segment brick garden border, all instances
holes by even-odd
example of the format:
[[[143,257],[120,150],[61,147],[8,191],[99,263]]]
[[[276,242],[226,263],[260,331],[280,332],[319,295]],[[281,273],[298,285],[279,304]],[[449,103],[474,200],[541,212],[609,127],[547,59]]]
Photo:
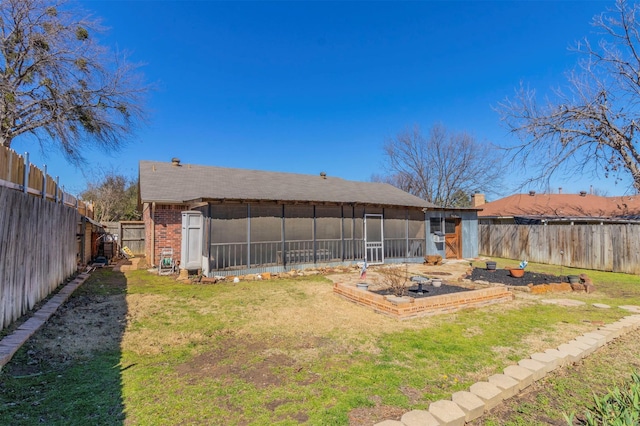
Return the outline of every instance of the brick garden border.
[[[427,316],[453,312],[465,308],[485,306],[491,304],[510,301],[514,299],[515,295],[505,287],[492,287],[449,294],[422,298],[386,296],[381,295],[359,288],[353,284],[334,283],[333,292],[342,297],[359,305],[369,307],[380,313],[404,320],[423,316]]]

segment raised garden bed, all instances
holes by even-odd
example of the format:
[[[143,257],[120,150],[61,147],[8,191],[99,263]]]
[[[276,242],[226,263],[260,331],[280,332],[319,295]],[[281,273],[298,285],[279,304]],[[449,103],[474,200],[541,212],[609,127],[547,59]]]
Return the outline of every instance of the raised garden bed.
[[[444,284],[439,288],[448,287],[457,287],[457,290],[450,293],[417,298],[410,296],[397,297],[390,295],[384,295],[358,288],[352,284],[335,283],[333,289],[335,293],[357,304],[369,307],[380,313],[402,319],[407,319],[424,316],[453,312],[465,308],[483,306],[495,303],[510,301],[514,299],[513,293],[504,287],[492,287],[474,290],[455,286],[449,286]],[[428,288],[431,290],[436,288]]]
[[[524,276],[520,278],[516,278],[511,275],[508,269],[501,269],[489,270],[482,268],[473,268],[471,275],[467,277],[467,278],[473,281],[484,281],[512,286],[527,286],[531,284],[535,285],[556,283],[568,283],[568,279],[567,276],[557,276],[546,274],[530,272],[525,270]]]
[[[549,293],[584,292],[591,293],[596,290],[591,281],[586,275],[574,276],[578,282],[574,283],[570,283],[569,276],[559,276],[525,271],[522,277],[513,277],[510,273],[509,269],[503,269],[489,270],[481,268],[474,268],[471,273],[466,278],[472,282],[494,286],[499,284],[504,285],[511,289],[525,291],[537,294]]]

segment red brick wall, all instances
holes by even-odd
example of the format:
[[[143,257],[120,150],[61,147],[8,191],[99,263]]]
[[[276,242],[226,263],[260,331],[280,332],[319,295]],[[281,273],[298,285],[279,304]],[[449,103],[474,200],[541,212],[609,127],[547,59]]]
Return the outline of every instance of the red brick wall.
[[[163,248],[173,248],[173,259],[178,262],[181,258],[181,239],[182,211],[188,210],[188,207],[183,205],[156,205],[153,218],[151,206],[143,212],[143,218],[146,228],[146,248],[147,256],[151,257],[151,245],[154,244],[153,251],[155,255],[153,261],[153,265],[158,265]],[[155,229],[155,239],[151,235],[152,229]]]

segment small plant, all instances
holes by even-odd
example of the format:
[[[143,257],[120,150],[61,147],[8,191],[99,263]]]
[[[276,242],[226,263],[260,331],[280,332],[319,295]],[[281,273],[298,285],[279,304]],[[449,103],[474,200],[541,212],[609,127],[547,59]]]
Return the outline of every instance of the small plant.
[[[618,426],[632,426],[640,424],[640,374],[634,371],[626,388],[621,389],[617,387],[610,391],[603,397],[598,397],[594,395],[594,406],[584,413],[584,419],[578,423],[589,426],[609,425]],[[569,416],[565,415],[565,419],[569,425],[574,425],[574,413]]]
[[[401,297],[405,295],[407,291],[408,273],[408,266],[404,266],[406,267],[403,269],[396,267],[390,267],[382,268],[378,271],[381,277],[381,284],[390,290],[395,295],[393,296]]]

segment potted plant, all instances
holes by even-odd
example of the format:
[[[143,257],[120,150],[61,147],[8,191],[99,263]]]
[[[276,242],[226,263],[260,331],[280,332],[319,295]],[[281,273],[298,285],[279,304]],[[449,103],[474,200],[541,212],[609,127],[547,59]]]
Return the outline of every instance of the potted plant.
[[[511,276],[517,278],[522,278],[524,275],[524,269],[512,267],[506,267],[508,268],[504,268],[509,270]]]

